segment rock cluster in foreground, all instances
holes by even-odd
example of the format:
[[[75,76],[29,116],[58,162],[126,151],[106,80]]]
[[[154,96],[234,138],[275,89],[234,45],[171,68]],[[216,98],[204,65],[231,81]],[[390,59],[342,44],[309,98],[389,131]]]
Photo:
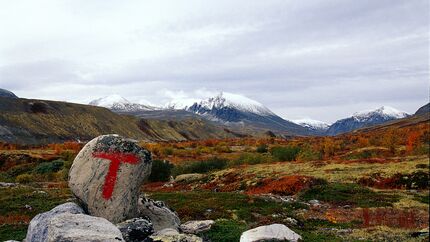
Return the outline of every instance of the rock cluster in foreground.
[[[150,152],[137,145],[135,141],[123,138],[116,135],[103,135],[92,140],[81,150],[75,159],[69,173],[69,186],[77,200],[79,204],[69,202],[58,206],[47,212],[39,214],[32,219],[29,225],[25,241],[29,242],[54,241],[95,241],[160,242],[201,242],[204,240],[196,235],[209,230],[214,223],[214,220],[191,221],[181,224],[178,215],[161,201],[155,201],[145,197],[140,197],[139,190],[145,179],[150,175],[152,163]],[[240,240],[242,242],[248,242],[264,240],[285,240],[296,241],[302,238],[284,225],[276,224],[268,226],[263,226],[244,232]]]

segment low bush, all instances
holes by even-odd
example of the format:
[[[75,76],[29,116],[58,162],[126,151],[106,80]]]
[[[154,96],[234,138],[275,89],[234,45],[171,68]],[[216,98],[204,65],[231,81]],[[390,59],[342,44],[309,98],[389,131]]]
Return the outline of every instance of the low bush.
[[[18,175],[15,179],[16,182],[19,183],[28,183],[33,181],[34,179],[33,175],[26,173],[24,174]]]
[[[379,173],[375,173],[367,177],[363,177],[358,180],[358,183],[365,186],[373,187],[383,189],[425,189],[429,188],[429,176],[428,172],[424,171],[417,171],[410,174],[405,174],[397,173],[390,177],[384,177]]]
[[[253,164],[267,163],[272,161],[272,160],[271,156],[262,154],[250,153],[242,153],[238,158],[233,161],[232,160],[233,165],[237,165],[248,164],[252,165]]]
[[[161,181],[168,181],[172,173],[172,170],[175,166],[168,161],[166,160],[153,160],[151,173],[148,180],[152,182]]]
[[[261,153],[266,153],[268,152],[268,148],[267,144],[261,144],[257,146],[256,151],[256,152]]]
[[[297,160],[304,161],[312,161],[321,160],[322,158],[322,156],[320,152],[312,150],[312,149],[307,147],[301,149],[297,156]]]
[[[53,173],[59,171],[63,167],[64,163],[64,161],[62,160],[56,160],[54,161],[41,163],[34,168],[34,173],[41,174]]]
[[[298,153],[299,155],[300,149],[301,148],[294,146],[285,146],[287,147],[279,146],[274,146],[276,147],[272,147],[270,151],[271,155],[278,161],[291,161],[296,160]]]
[[[176,176],[181,174],[196,173],[206,173],[210,171],[216,170],[220,170],[226,168],[229,162],[225,159],[219,158],[213,157],[215,158],[211,158],[204,161],[200,161],[190,162],[180,165],[175,166],[173,170],[173,175]]]

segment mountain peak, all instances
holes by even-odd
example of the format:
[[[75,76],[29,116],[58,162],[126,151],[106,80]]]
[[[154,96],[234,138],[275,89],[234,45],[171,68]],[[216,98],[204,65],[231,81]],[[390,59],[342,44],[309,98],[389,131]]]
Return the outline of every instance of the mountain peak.
[[[104,107],[110,109],[114,111],[125,112],[145,111],[152,110],[156,110],[157,108],[147,105],[133,103],[121,96],[117,94],[112,94],[114,95],[110,95],[97,99],[96,99],[90,102],[89,105]]]
[[[391,118],[395,119],[407,117],[409,115],[405,112],[403,112],[396,109],[392,107],[387,106],[383,106],[381,107],[376,109],[363,111],[354,113],[352,117],[359,120],[366,119],[368,119],[375,115],[382,116],[387,118]]]
[[[114,105],[117,104],[128,104],[132,103],[123,97],[117,94],[113,94],[111,95],[110,95],[100,98],[94,100],[89,103],[90,105],[103,107],[110,108]]]
[[[202,108],[210,110],[224,108],[224,107],[237,109],[241,111],[248,112],[264,116],[273,115],[273,113],[266,107],[262,104],[256,101],[242,95],[226,92],[221,92],[213,97],[201,101],[198,105]]]
[[[330,125],[329,124],[322,121],[306,118],[305,119],[291,120],[295,123],[307,128],[315,130],[326,130],[328,129]]]

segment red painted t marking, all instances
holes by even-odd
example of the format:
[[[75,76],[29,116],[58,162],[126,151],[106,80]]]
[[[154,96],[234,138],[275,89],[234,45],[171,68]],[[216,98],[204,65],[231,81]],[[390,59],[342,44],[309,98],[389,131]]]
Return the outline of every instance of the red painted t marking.
[[[105,181],[103,189],[103,197],[107,200],[111,198],[114,188],[116,182],[117,174],[118,168],[119,170],[120,163],[127,163],[134,164],[138,163],[139,159],[136,155],[132,154],[122,153],[116,152],[114,153],[96,152],[92,153],[93,157],[99,158],[106,159],[111,161],[109,168],[109,170],[107,176],[105,177]]]

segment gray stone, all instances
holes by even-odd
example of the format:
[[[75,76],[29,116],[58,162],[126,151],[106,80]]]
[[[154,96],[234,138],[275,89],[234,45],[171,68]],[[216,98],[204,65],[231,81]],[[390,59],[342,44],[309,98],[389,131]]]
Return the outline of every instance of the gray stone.
[[[185,233],[194,234],[200,233],[203,232],[210,230],[211,226],[215,223],[213,220],[196,220],[194,221],[189,221],[185,223],[180,225],[180,230]]]
[[[69,186],[71,190],[86,211],[91,215],[105,218],[114,223],[118,223],[130,218],[139,217],[137,205],[138,201],[139,189],[143,182],[150,174],[152,162],[150,153],[145,149],[139,147],[135,141],[115,135],[103,135],[92,140],[84,146],[75,159],[69,173]]]
[[[180,233],[176,230],[171,228],[166,228],[164,229],[163,229],[153,234],[157,236],[164,235],[177,235]]]
[[[147,241],[160,242],[203,242],[203,239],[197,236],[188,234],[177,234],[169,235],[166,234],[162,235],[151,235]]]
[[[178,230],[180,224],[180,220],[176,212],[167,207],[162,201],[156,201],[143,197],[139,199],[138,205],[139,209],[139,213],[141,217],[148,217],[152,223],[155,231],[159,231],[166,228],[170,228]]]
[[[63,213],[54,217],[53,217],[48,226],[47,242],[67,241],[80,242],[115,242],[124,241],[124,240],[120,231],[116,226],[104,218],[91,216],[83,214]]]
[[[80,207],[74,203],[69,202],[69,203],[62,204],[58,206],[47,212],[36,215],[30,222],[27,232],[26,240],[27,242],[34,241],[46,241],[47,237],[49,223],[52,219],[54,217],[64,213],[77,214],[81,214],[85,212]]]
[[[125,241],[130,242],[138,242],[142,241],[154,233],[154,230],[151,222],[148,220],[144,218],[133,218],[117,224],[118,229],[120,230]]]
[[[295,242],[301,240],[301,236],[296,233],[283,224],[271,224],[273,225],[262,226],[246,231],[242,234],[240,238],[240,242],[253,242],[269,240],[282,241],[288,241]]]
[[[183,182],[187,183],[199,180],[205,177],[207,175],[196,173],[192,173],[188,174],[182,174],[175,177],[174,182],[181,183],[179,182]]]
[[[4,187],[9,188],[10,187],[14,187],[18,185],[17,183],[10,183],[4,182],[0,182],[0,187]]]

